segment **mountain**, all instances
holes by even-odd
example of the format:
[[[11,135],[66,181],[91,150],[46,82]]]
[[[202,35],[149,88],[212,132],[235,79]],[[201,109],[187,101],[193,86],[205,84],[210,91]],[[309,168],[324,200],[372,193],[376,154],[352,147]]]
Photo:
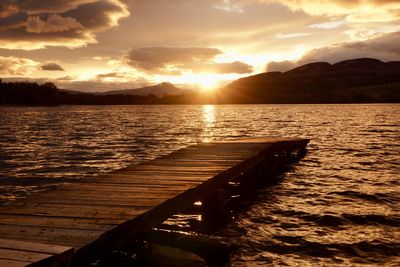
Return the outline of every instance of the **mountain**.
[[[153,95],[157,96],[170,95],[180,95],[185,94],[191,92],[188,90],[181,89],[168,82],[167,82],[162,83],[157,85],[144,87],[135,89],[120,90],[112,91],[108,91],[100,94],[105,95],[137,95],[142,96]]]
[[[332,65],[326,62],[320,62],[310,63],[296,68],[286,72],[268,72],[240,79],[235,81],[223,88],[219,89],[214,98],[214,103],[337,103],[400,102],[400,62],[393,61],[385,63],[376,59],[366,58],[362,58],[342,61]]]

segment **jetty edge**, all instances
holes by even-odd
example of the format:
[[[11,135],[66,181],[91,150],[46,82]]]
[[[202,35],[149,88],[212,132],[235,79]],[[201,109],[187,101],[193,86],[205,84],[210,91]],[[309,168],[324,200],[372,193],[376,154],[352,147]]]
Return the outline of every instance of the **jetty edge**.
[[[0,206],[0,266],[8,267],[25,266],[50,266],[54,267],[83,266],[115,250],[126,248],[140,235],[149,231],[173,215],[192,206],[196,201],[208,202],[212,205],[218,190],[234,179],[256,169],[264,172],[267,179],[281,164],[304,156],[309,139],[295,138],[248,138],[195,144],[156,159],[109,173],[103,174],[74,183],[63,185],[55,189],[12,202],[6,202]]]

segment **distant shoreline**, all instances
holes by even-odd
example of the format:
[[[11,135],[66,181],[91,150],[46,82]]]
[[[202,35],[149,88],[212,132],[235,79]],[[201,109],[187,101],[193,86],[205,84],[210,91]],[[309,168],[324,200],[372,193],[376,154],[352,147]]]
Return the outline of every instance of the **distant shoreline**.
[[[236,106],[249,105],[400,105],[400,102],[350,102],[346,103],[224,103],[220,104],[216,103],[209,103],[197,104],[193,103],[173,104],[174,103],[168,104],[156,104],[158,103],[150,104],[70,104],[48,105],[0,105],[0,108],[13,107],[11,108],[22,107],[20,108],[29,107],[42,107],[49,108],[53,107],[55,108],[59,107],[90,106],[94,106],[92,107],[99,106],[202,106],[206,105],[225,106],[233,106],[238,105]]]
[[[325,62],[316,62],[304,65],[286,72],[267,72],[239,79],[224,87],[207,92],[185,92],[169,83],[164,83],[139,89],[134,89],[111,92],[104,94],[82,92],[78,93],[59,89],[52,83],[41,84],[26,82],[4,82],[0,82],[0,105],[25,106],[85,105],[166,105],[221,104],[327,104],[400,103],[400,62],[389,62],[385,63],[375,59],[361,58],[341,62],[331,65]]]

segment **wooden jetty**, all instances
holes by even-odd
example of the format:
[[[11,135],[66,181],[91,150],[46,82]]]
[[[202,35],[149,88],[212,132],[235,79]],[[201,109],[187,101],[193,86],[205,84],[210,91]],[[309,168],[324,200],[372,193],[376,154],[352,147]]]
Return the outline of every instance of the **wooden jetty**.
[[[85,181],[62,185],[56,189],[34,195],[18,201],[4,203],[0,207],[0,266],[8,267],[31,266],[81,266],[117,249],[127,247],[141,234],[152,229],[173,215],[192,206],[197,201],[206,199],[236,177],[242,175],[258,166],[263,166],[266,172],[275,168],[277,160],[293,155],[300,157],[304,155],[308,139],[256,138],[207,143],[202,143],[185,148],[151,161],[87,179]]]

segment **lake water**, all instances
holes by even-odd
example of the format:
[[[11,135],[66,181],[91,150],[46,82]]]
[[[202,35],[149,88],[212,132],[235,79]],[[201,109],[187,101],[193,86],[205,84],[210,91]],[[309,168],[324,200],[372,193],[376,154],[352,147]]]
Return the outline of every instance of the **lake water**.
[[[303,137],[312,139],[306,157],[285,174],[281,182],[273,186],[258,190],[256,201],[220,232],[241,247],[231,261],[233,266],[263,266],[267,265],[310,266],[333,266],[400,265],[400,105],[243,105],[209,106],[117,106],[7,107],[0,107],[0,200],[12,200],[56,186],[61,183],[74,181],[155,158],[191,144],[229,138],[269,136],[274,137]]]

